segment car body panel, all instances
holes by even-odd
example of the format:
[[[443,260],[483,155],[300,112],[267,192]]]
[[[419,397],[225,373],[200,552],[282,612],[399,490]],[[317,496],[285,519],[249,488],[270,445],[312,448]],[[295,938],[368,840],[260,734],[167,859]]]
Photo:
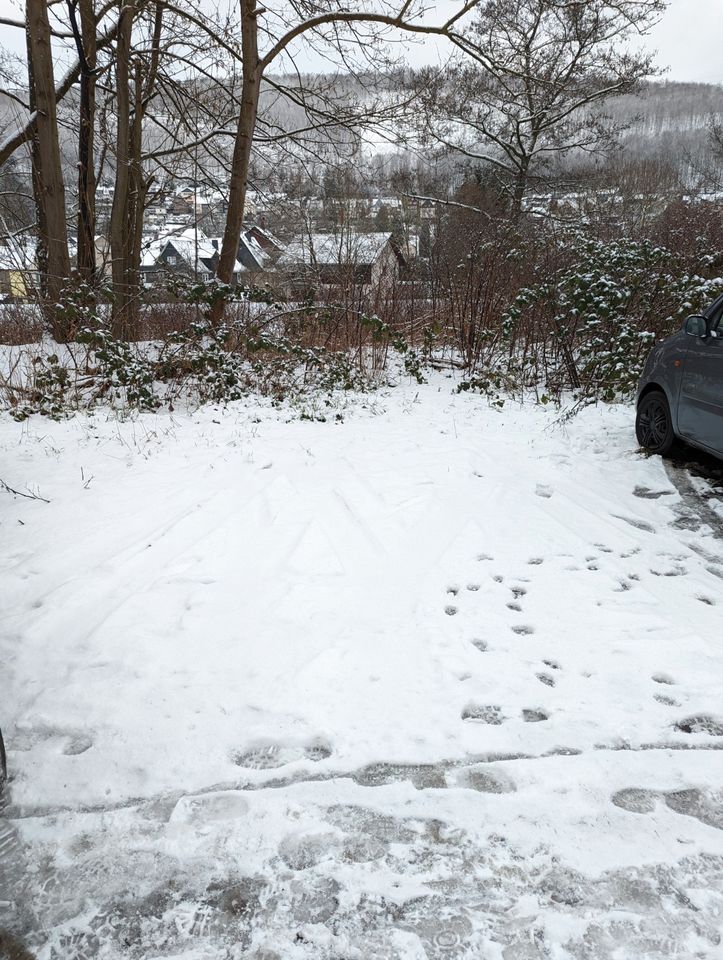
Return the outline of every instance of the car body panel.
[[[639,384],[637,400],[637,404],[646,392],[657,387],[666,394],[672,417],[674,431],[678,434],[677,420],[678,400],[680,393],[683,369],[690,344],[690,339],[682,330],[654,347],[649,355]]]
[[[678,408],[678,424],[680,436],[686,440],[697,444],[719,456],[723,456],[723,335],[723,297],[717,299],[703,315],[709,321],[710,333],[705,337],[688,337],[690,343],[683,372]]]
[[[712,333],[706,337],[694,337],[681,330],[654,347],[648,358],[639,384],[637,402],[651,389],[660,389],[665,393],[669,405],[674,433],[687,442],[723,459],[723,297],[719,297],[703,314],[711,323]]]

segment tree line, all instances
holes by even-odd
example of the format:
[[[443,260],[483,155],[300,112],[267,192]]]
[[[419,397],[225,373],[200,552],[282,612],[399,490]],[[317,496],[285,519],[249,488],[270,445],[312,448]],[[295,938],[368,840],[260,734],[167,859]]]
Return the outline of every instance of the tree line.
[[[27,49],[25,90],[5,90],[23,108],[0,142],[0,167],[25,150],[30,157],[42,300],[54,339],[63,342],[76,333],[67,312],[56,308],[70,284],[96,285],[100,280],[96,256],[96,187],[102,163],[111,162],[115,180],[108,236],[112,277],[112,332],[120,339],[133,336],[141,297],[141,261],[144,212],[160,180],[172,178],[182,162],[198,172],[212,163],[224,171],[225,220],[216,273],[221,285],[232,281],[252,165],[259,151],[313,156],[321,130],[357,137],[374,123],[391,135],[401,117],[414,126],[420,142],[484,170],[498,194],[497,213],[514,227],[523,215],[525,198],[563,156],[604,152],[619,138],[623,124],[605,114],[604,104],[635,89],[655,72],[653,61],[635,42],[655,24],[665,9],[663,0],[459,0],[446,18],[434,18],[415,0],[356,0],[343,8],[331,0],[288,0],[282,5],[259,6],[255,0],[239,0],[238,7],[211,9],[188,0],[26,0],[25,23],[3,18],[4,26],[25,31]],[[450,56],[446,64],[413,72],[403,69],[406,41],[442,40]],[[61,126],[72,102],[77,181],[70,191],[62,173]],[[275,96],[294,106],[295,129],[281,128],[269,106]],[[331,73],[301,73],[310,56],[333,67]],[[77,267],[72,272],[68,237],[77,239]],[[357,78],[357,94],[338,81],[340,74]],[[399,81],[391,96],[388,83],[377,82],[398,70]],[[212,320],[219,321],[224,303],[221,297],[211,308]]]

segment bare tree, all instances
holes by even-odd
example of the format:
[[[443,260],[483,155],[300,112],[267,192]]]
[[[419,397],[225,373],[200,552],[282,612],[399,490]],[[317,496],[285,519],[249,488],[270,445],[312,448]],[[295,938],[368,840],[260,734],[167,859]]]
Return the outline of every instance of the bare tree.
[[[26,11],[28,46],[28,66],[32,101],[37,117],[35,129],[34,154],[35,175],[33,179],[41,242],[46,258],[46,265],[48,317],[56,340],[63,341],[68,338],[69,330],[54,307],[70,275],[70,266],[66,220],[65,197],[58,132],[51,38],[46,0],[27,0]]]
[[[78,136],[78,237],[77,266],[80,276],[87,281],[93,281],[96,268],[95,245],[95,177],[94,158],[97,45],[94,0],[68,0],[68,10],[80,67],[79,129]]]
[[[575,151],[598,152],[613,143],[622,126],[604,116],[599,106],[612,97],[632,91],[640,81],[655,72],[651,55],[628,49],[628,41],[649,31],[665,9],[665,0],[487,0],[459,44],[463,53],[449,72],[428,78],[425,109],[426,129],[438,143],[464,158],[497,169],[513,221],[518,219],[532,179],[542,176],[551,162]]]
[[[345,55],[345,44],[354,43],[371,47],[383,41],[391,30],[407,34],[445,36],[458,45],[463,42],[457,28],[459,21],[477,7],[481,0],[468,0],[461,2],[456,12],[439,24],[429,24],[424,21],[421,10],[413,4],[413,0],[404,0],[399,7],[364,8],[340,10],[337,4],[328,0],[323,4],[297,1],[288,8],[296,16],[296,23],[285,24],[276,32],[272,23],[260,31],[259,20],[267,11],[257,6],[254,0],[240,0],[243,77],[240,108],[236,128],[229,190],[228,211],[216,276],[223,282],[231,283],[239,237],[242,228],[252,146],[258,118],[259,100],[262,79],[268,70],[282,59],[297,40],[310,37],[318,43],[326,44],[343,59]],[[215,309],[215,320],[219,317],[223,306],[220,302]],[[260,34],[269,46],[261,51]]]

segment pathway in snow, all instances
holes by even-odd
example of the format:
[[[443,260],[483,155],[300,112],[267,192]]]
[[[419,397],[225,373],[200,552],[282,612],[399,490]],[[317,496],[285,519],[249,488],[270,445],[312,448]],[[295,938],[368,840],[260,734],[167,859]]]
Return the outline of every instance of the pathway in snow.
[[[50,501],[1,500],[0,652],[6,673],[0,712],[13,780],[0,838],[0,923],[39,958],[266,958],[482,958],[486,960],[723,957],[723,711],[720,698],[723,561],[719,499],[700,481],[635,452],[629,408],[587,410],[563,429],[544,408],[490,409],[480,398],[451,395],[447,379],[423,388],[403,388],[350,405],[343,423],[286,422],[277,411],[253,403],[185,418],[158,415],[119,425],[96,416],[61,424],[0,422],[1,475],[13,488],[37,490]]]

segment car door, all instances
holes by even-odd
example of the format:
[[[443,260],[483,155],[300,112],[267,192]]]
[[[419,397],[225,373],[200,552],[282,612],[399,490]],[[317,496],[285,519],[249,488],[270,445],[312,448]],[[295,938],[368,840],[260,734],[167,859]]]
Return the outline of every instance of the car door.
[[[706,338],[691,337],[684,364],[678,408],[678,429],[682,436],[723,456],[723,299],[718,301],[707,315],[711,323],[711,334]]]

